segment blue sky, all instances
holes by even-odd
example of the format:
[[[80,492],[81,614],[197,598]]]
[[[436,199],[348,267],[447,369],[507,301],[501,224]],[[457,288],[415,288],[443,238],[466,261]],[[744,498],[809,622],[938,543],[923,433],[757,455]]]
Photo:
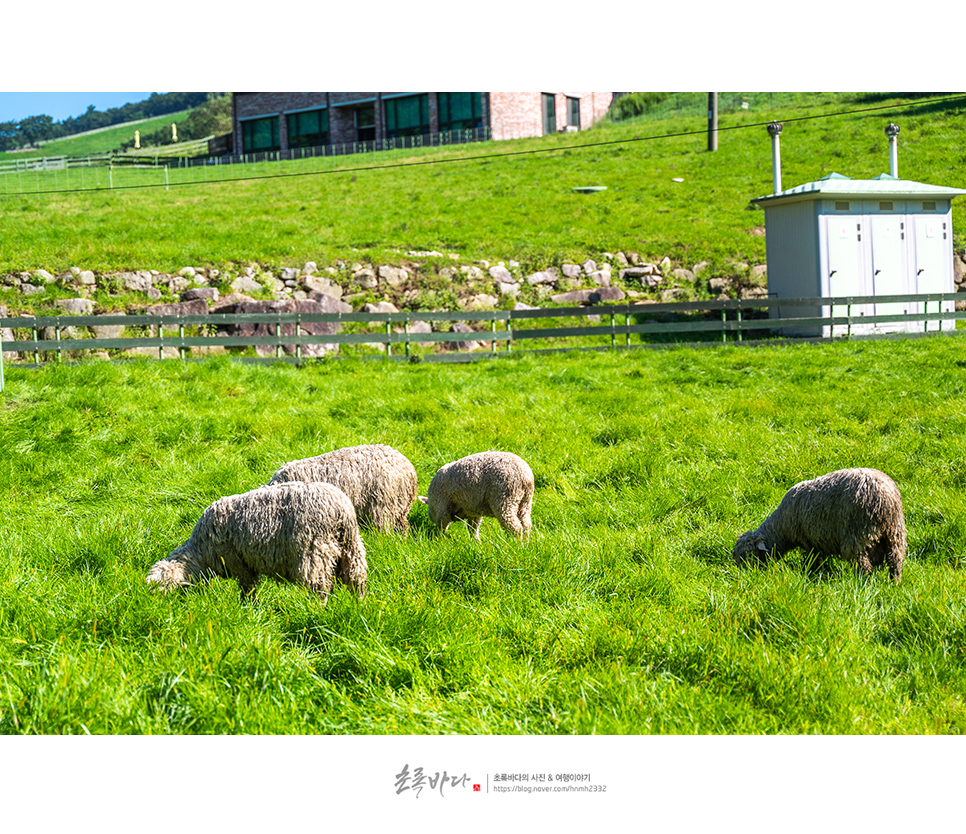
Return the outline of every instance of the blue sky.
[[[105,111],[113,107],[120,107],[127,103],[142,101],[150,96],[152,92],[0,92],[0,122],[11,121],[19,121],[29,116],[46,114],[52,117],[55,122],[82,115],[92,103],[98,111]]]

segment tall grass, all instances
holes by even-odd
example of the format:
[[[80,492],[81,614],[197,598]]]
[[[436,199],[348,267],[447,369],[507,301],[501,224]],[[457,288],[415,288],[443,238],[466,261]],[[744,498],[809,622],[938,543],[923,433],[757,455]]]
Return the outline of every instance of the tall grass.
[[[323,362],[302,367],[170,362],[94,363],[29,370],[8,367],[0,420],[0,624],[0,732],[9,733],[351,733],[358,734],[951,733],[965,726],[963,644],[966,467],[954,449],[966,426],[959,339],[951,335],[896,342],[517,357],[453,366]],[[459,524],[437,539],[421,504],[413,509],[409,538],[366,532],[371,590],[362,603],[340,588],[324,607],[298,587],[265,580],[255,601],[242,601],[233,580],[218,580],[169,597],[151,593],[142,580],[149,565],[185,539],[203,508],[217,497],[257,487],[285,460],[364,442],[389,442],[415,463],[423,493],[438,465],[488,447],[512,450],[530,461],[537,478],[533,540],[522,547],[487,519],[477,544]],[[855,464],[889,471],[903,491],[910,549],[901,585],[892,585],[883,571],[864,579],[839,562],[816,573],[801,552],[759,569],[738,569],[729,558],[736,535],[760,522],[794,481]]]

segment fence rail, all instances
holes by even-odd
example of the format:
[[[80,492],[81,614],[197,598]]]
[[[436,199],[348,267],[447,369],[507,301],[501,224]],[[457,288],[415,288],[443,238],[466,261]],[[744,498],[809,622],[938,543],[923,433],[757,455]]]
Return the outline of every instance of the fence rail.
[[[29,337],[1,343],[3,351],[16,353],[30,365],[63,360],[65,351],[122,351],[156,349],[160,358],[165,358],[165,348],[177,350],[179,358],[190,359],[193,349],[269,347],[275,355],[267,357],[238,357],[248,361],[283,361],[301,363],[316,358],[304,354],[307,346],[376,346],[383,358],[434,361],[463,361],[515,351],[630,349],[676,345],[749,344],[771,341],[822,341],[830,338],[845,339],[894,338],[952,329],[966,314],[949,308],[960,297],[955,293],[902,296],[855,296],[824,298],[771,298],[512,310],[374,313],[258,313],[238,314],[54,316],[0,318],[0,327],[29,333]],[[147,332],[111,338],[75,338],[76,328],[113,325]],[[860,307],[898,302],[921,305],[920,311],[902,314],[852,315]],[[413,322],[444,324],[458,321],[476,324],[471,333],[437,329],[432,332],[411,331]],[[268,335],[212,333],[241,324],[275,326]],[[840,336],[782,336],[790,329],[797,332],[835,327],[841,330]],[[452,348],[470,341],[483,344],[485,349],[471,353],[433,352],[435,348]],[[333,333],[302,332],[303,325],[322,322],[343,326]],[[820,315],[773,315],[794,308],[823,310]],[[547,341],[548,348],[521,347]]]

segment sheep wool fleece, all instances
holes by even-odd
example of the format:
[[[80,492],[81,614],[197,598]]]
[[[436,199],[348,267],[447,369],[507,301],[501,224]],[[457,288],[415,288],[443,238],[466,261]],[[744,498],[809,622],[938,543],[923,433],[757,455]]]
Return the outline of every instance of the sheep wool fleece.
[[[781,555],[795,548],[810,550],[824,558],[837,557],[853,563],[866,575],[879,565],[887,565],[892,579],[898,581],[901,577],[907,541],[902,502],[899,489],[889,476],[878,470],[867,468],[842,469],[790,487],[775,511],[765,519],[759,527],[740,536],[734,548],[734,557],[739,563],[752,556],[762,559],[772,551]]]
[[[408,515],[417,496],[417,474],[413,465],[403,454],[388,445],[372,444],[339,449],[316,456],[286,463],[275,472],[269,483],[296,481],[329,483],[341,489],[351,500],[355,508],[359,524],[385,531],[394,530],[405,535],[408,531]]]
[[[166,588],[191,584],[196,580],[212,575],[237,579],[243,593],[252,592],[260,576],[265,575],[304,586],[326,600],[336,578],[353,589],[360,598],[365,594],[367,576],[366,551],[359,532],[354,509],[347,496],[337,488],[327,484],[297,482],[264,486],[246,493],[221,498],[210,505],[202,514],[188,540],[150,568],[146,580]]]
[[[519,456],[508,452],[488,451],[470,455],[442,466],[431,481],[424,503],[428,505],[429,516],[440,532],[444,532],[453,520],[462,519],[468,522],[473,539],[479,540],[479,529],[483,517],[495,517],[503,528],[519,538],[528,536],[532,528],[531,512],[534,493],[534,477],[530,466]]]

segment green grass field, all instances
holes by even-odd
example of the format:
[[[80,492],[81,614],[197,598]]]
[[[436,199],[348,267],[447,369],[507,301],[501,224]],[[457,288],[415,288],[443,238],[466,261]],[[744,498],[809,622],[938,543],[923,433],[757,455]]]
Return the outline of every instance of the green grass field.
[[[108,189],[106,169],[0,177],[0,215],[5,229],[0,249],[0,272],[45,268],[55,275],[74,265],[101,272],[146,269],[175,271],[189,264],[219,267],[253,261],[274,269],[315,261],[322,267],[340,260],[401,263],[409,250],[456,252],[464,262],[516,259],[526,270],[599,256],[602,251],[633,250],[652,262],[669,255],[675,267],[709,261],[708,276],[734,274],[733,262],[764,263],[763,212],[748,203],[772,190],[771,145],[763,122],[785,119],[782,141],[783,183],[787,188],[836,172],[863,179],[889,170],[888,145],[883,129],[890,120],[900,123],[899,171],[903,178],[958,187],[965,185],[963,99],[935,106],[916,99],[873,99],[861,94],[771,94],[758,104],[750,93],[752,109],[721,112],[719,151],[706,152],[706,111],[673,109],[626,123],[601,125],[579,133],[415,152],[398,151],[344,157],[170,170],[167,189],[162,171],[114,170],[114,190]],[[952,204],[959,249],[965,222],[961,200]],[[19,194],[39,188],[75,189],[80,186],[103,191]],[[607,185],[597,194],[573,193],[573,186]]]
[[[956,442],[966,429],[962,345],[955,335],[889,342],[505,357],[468,366],[323,362],[303,367],[242,365],[225,360],[106,363],[7,369],[0,421],[2,528],[0,574],[0,733],[308,733],[366,734],[960,733],[966,725],[963,625],[966,545],[965,467]],[[442,539],[431,537],[425,508],[416,503],[409,538],[366,532],[371,591],[361,603],[340,588],[324,607],[300,588],[265,580],[255,601],[241,601],[236,583],[223,579],[169,596],[150,592],[142,580],[149,566],[186,538],[205,505],[262,483],[286,460],[365,442],[387,442],[411,457],[423,494],[438,465],[489,447],[518,452],[537,475],[533,538],[523,547],[486,519],[479,544],[458,524]],[[857,464],[881,468],[898,482],[905,505],[910,544],[902,583],[892,584],[883,570],[865,579],[840,562],[815,573],[801,552],[759,569],[738,569],[730,558],[736,536],[759,523],[794,482]]]

